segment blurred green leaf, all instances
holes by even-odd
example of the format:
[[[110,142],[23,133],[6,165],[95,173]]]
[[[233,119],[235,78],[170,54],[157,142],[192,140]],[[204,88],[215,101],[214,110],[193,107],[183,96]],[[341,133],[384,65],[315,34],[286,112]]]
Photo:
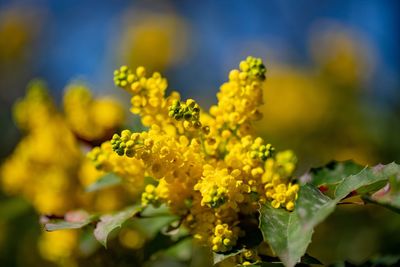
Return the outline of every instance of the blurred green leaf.
[[[384,255],[376,257],[368,261],[373,266],[399,266],[400,262],[400,255]]]
[[[363,200],[369,203],[372,203],[380,205],[389,209],[395,212],[400,213],[400,192],[393,190],[392,186],[393,185],[388,183],[385,187],[378,191],[373,194],[367,194],[363,196]]]
[[[171,214],[168,207],[164,205],[156,208],[151,205],[144,208],[136,218],[127,222],[127,225],[136,229],[140,230],[146,237],[150,239],[154,238],[157,234],[159,232],[168,227],[172,223],[180,219],[179,217]]]
[[[88,186],[85,190],[87,191],[85,192],[92,192],[100,190],[106,188],[118,185],[122,183],[122,178],[112,173],[109,173],[101,177],[96,181]]]
[[[129,226],[130,226],[141,231],[144,235],[150,239],[157,235],[162,229],[166,227],[176,220],[178,218],[175,216],[158,216],[160,217],[144,218],[135,218],[134,220],[130,221],[129,222]]]
[[[77,229],[82,228],[87,225],[97,220],[98,216],[96,215],[90,215],[86,212],[81,210],[76,210],[78,211],[71,211],[67,213],[64,217],[64,219],[50,219],[45,216],[41,219],[46,221],[44,225],[45,230],[47,231],[51,231],[71,229]]]
[[[214,265],[223,261],[231,257],[235,256],[244,251],[244,248],[237,248],[225,253],[213,253],[213,263]]]
[[[391,163],[386,165],[379,165],[372,167],[363,169],[362,171],[354,175],[351,175],[342,180],[337,186],[335,190],[335,199],[341,199],[345,197],[350,193],[359,189],[360,188],[376,184],[381,181],[389,180],[391,177],[400,175],[400,166],[395,163]],[[373,191],[377,189],[376,187],[373,187]],[[364,190],[363,189],[363,193],[369,193]]]
[[[262,256],[261,260],[263,261],[249,266],[260,267],[265,267],[270,266],[275,267],[280,266],[284,266],[280,260],[279,258],[275,257],[266,256]],[[301,258],[300,263],[295,266],[302,266],[319,265],[323,265],[319,260],[313,257],[308,254],[306,254],[302,257]]]
[[[383,206],[392,210],[400,214],[400,174],[398,173],[391,176],[386,184],[387,185],[377,192],[365,194],[362,198],[367,202],[377,204]]]
[[[262,262],[262,263],[254,265],[249,265],[252,267],[278,267],[285,266],[280,262]]]
[[[94,236],[93,233],[93,227],[87,227],[80,236],[79,243],[79,251],[81,256],[87,257],[93,254],[101,245],[97,241]]]
[[[102,215],[94,231],[94,235],[97,240],[105,247],[107,247],[107,239],[110,233],[117,228],[121,227],[124,222],[131,218],[141,210],[140,206],[134,205],[136,206],[131,206],[119,212],[112,214]]]
[[[347,161],[341,162],[333,161],[322,167],[316,168],[311,169],[310,172],[302,177],[308,177],[309,181],[310,182],[321,189],[325,194],[333,198],[334,196],[334,191],[339,183],[343,181],[347,177],[353,174],[359,173],[363,168],[363,167],[357,164],[352,161]]]
[[[58,220],[50,223],[46,223],[45,226],[45,230],[48,231],[53,231],[71,229],[78,229],[83,227],[87,225],[93,221],[89,219],[81,222],[69,222],[62,220]]]
[[[322,167],[313,168],[309,171],[312,176],[311,183],[317,186],[324,185],[331,185],[335,184],[339,182],[350,175],[358,173],[364,168],[357,164],[352,161],[345,161],[341,162],[333,161]]]
[[[1,200],[0,211],[0,216],[1,220],[11,220],[23,214],[28,211],[31,207],[29,203],[23,199],[18,197],[14,197],[12,198],[8,198],[4,200]]]
[[[169,209],[165,204],[163,204],[158,207],[154,207],[153,205],[146,206],[141,213],[141,218],[161,217],[164,216],[172,216],[176,217],[174,214],[173,216]]]
[[[319,265],[323,265],[319,260],[306,253],[301,259],[301,263],[308,264]]]
[[[160,232],[157,235],[147,243],[146,244],[144,248],[144,257],[145,261],[149,260],[152,257],[157,253],[168,249],[172,247],[189,238],[189,236],[181,236],[176,239],[170,236],[165,235]]]
[[[170,247],[165,251],[165,255],[167,255],[173,258],[177,259],[181,261],[189,261],[192,257],[193,243],[192,245],[193,241],[191,238],[186,238],[186,239]]]
[[[328,266],[335,267],[351,267],[355,266],[376,267],[389,267],[400,266],[400,256],[398,255],[381,255],[383,256],[372,257],[374,258],[368,260],[362,264],[356,265],[346,261],[337,262],[335,263]]]

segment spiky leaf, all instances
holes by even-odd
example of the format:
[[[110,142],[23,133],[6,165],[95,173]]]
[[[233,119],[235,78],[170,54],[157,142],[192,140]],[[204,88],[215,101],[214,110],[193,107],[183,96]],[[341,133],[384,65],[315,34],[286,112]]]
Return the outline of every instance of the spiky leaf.
[[[94,235],[97,240],[105,247],[107,247],[107,240],[110,233],[114,230],[122,226],[122,224],[132,217],[140,211],[140,207],[136,206],[131,206],[119,212],[112,214],[104,215],[100,217],[100,220],[96,227],[94,231]]]
[[[86,192],[92,192],[100,190],[106,188],[118,185],[122,183],[122,178],[112,173],[109,173],[101,177],[93,183],[89,185],[86,189]]]
[[[363,169],[357,173],[351,173],[360,168],[348,162],[342,165],[331,166],[306,174],[313,184],[308,184],[302,185],[299,194],[295,209],[292,213],[282,209],[274,209],[268,203],[261,206],[260,213],[260,228],[266,241],[271,245],[271,247],[285,265],[291,267],[295,265],[305,253],[310,242],[314,227],[320,223],[332,213],[339,202],[353,193],[371,194],[382,187],[386,182],[400,176],[400,166],[394,163],[367,168]],[[326,185],[330,187],[330,197],[324,194],[316,186]],[[318,179],[313,179],[315,174]]]
[[[97,215],[91,215],[85,211],[81,210],[78,210],[74,211],[67,212],[63,219],[52,219],[45,216],[42,217],[42,220],[45,222],[44,227],[46,231],[51,231],[71,229],[77,229],[82,228],[93,222],[97,219]]]

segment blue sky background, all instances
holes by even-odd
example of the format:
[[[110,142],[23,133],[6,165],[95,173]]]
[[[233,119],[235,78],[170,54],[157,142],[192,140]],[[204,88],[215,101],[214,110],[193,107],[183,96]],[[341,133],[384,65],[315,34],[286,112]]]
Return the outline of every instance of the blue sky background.
[[[217,85],[226,78],[224,74],[244,55],[237,52],[238,44],[253,40],[261,42],[283,44],[288,53],[284,60],[297,64],[307,64],[309,60],[307,46],[309,29],[321,19],[335,20],[362,33],[375,47],[381,60],[378,67],[377,83],[381,87],[376,93],[380,96],[390,98],[394,92],[393,78],[399,69],[399,1],[360,0],[346,1],[314,1],[308,0],[292,1],[264,0],[242,1],[221,0],[217,1],[170,1],[168,6],[172,8],[190,24],[191,53],[180,66],[169,71],[171,83],[177,88],[192,88],[192,90],[216,90]],[[46,16],[45,24],[41,32],[40,43],[35,51],[35,65],[31,76],[40,76],[47,80],[55,90],[61,90],[68,81],[77,77],[83,77],[96,88],[105,89],[112,85],[112,76],[104,74],[115,68],[108,60],[112,55],[121,29],[121,18],[126,10],[138,8],[162,12],[165,5],[154,1],[83,1],[71,0],[43,1],[2,1],[0,9],[18,5],[44,9]],[[194,83],[194,77],[201,77]],[[243,47],[241,53],[247,50]]]
[[[111,1],[75,0],[24,0],[4,1],[0,0],[0,17],[13,9],[19,9],[19,15],[24,16],[25,12],[33,12],[40,23],[40,29],[34,41],[29,44],[29,60],[21,65],[16,65],[12,71],[4,72],[10,67],[6,64],[1,68],[0,103],[0,127],[5,130],[1,134],[3,140],[15,140],[2,145],[4,149],[1,154],[11,150],[16,141],[17,131],[12,125],[10,108],[17,98],[23,96],[27,82],[34,78],[39,77],[47,81],[54,96],[59,100],[66,84],[75,79],[83,79],[97,92],[123,95],[120,91],[113,88],[112,71],[125,62],[117,57],[121,37],[125,30],[126,22],[132,20],[133,25],[137,18],[145,13],[163,14],[171,11],[185,21],[188,31],[186,48],[187,52],[178,64],[171,65],[162,72],[168,77],[170,88],[181,91],[184,98],[191,97],[198,99],[201,104],[208,104],[213,101],[220,84],[226,80],[227,74],[242,59],[248,55],[260,56],[265,59],[268,69],[273,69],[278,62],[297,67],[310,68],[313,64],[309,49],[309,41],[311,30],[325,21],[332,21],[361,35],[373,49],[377,59],[375,69],[365,86],[369,100],[383,109],[400,110],[399,75],[400,68],[399,41],[400,23],[399,18],[400,2],[393,0],[337,0],[323,1],[301,0],[286,1],[272,0],[249,0],[157,1],[135,1],[115,0]]]

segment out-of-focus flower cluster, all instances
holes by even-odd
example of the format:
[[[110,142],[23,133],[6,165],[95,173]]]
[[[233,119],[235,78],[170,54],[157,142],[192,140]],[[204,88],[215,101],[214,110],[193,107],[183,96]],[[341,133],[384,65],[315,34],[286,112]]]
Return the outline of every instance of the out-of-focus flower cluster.
[[[119,105],[116,105],[115,101],[106,98],[94,99],[90,91],[87,90],[87,87],[82,84],[75,83],[67,87],[63,100],[63,104],[64,108],[66,121],[73,132],[82,139],[90,141],[94,141],[103,139],[111,134],[117,125],[122,125],[124,117],[123,111]]]
[[[291,181],[297,161],[292,151],[275,152],[273,146],[254,134],[252,123],[262,117],[260,109],[263,103],[262,85],[266,76],[266,68],[260,59],[249,57],[240,63],[239,68],[229,72],[229,80],[222,85],[217,95],[218,103],[210,108],[208,114],[193,99],[181,100],[179,93],[174,91],[166,96],[167,82],[159,73],[147,74],[143,66],[133,70],[125,66],[114,72],[114,83],[131,94],[132,113],[140,115],[144,126],[148,127],[148,131],[138,132],[126,130],[114,135],[111,140],[92,150],[88,155],[99,169],[119,173],[129,172],[128,168],[135,168],[144,165],[145,175],[154,178],[154,182],[147,184],[142,195],[142,206],[166,204],[174,214],[178,214],[195,239],[211,247],[214,252],[227,252],[239,245],[240,239],[245,237],[246,229],[241,224],[244,218],[257,218],[258,204],[268,202],[275,208],[293,210],[299,187]],[[110,147],[115,151],[113,158],[120,164],[109,165]]]
[[[302,160],[301,170],[314,165],[322,164],[332,159],[339,160],[345,160],[352,159],[363,164],[373,165],[386,160],[383,152],[381,140],[388,140],[391,131],[389,126],[382,126],[379,134],[373,126],[376,114],[386,112],[369,101],[365,101],[370,97],[374,78],[373,74],[377,64],[376,59],[377,55],[370,42],[361,37],[359,32],[344,27],[333,23],[323,23],[311,32],[309,47],[312,65],[308,66],[283,63],[275,64],[268,76],[268,81],[264,86],[265,97],[269,102],[261,109],[265,117],[256,124],[256,128],[261,135],[269,137],[275,144],[293,148]],[[387,151],[396,149],[397,145],[392,145]],[[382,124],[394,124],[388,120]],[[326,146],[327,141],[334,145]],[[396,140],[391,143],[396,144]]]
[[[126,10],[123,23],[121,29],[122,31],[117,55],[118,61],[130,65],[136,66],[145,64],[147,69],[152,70],[164,70],[173,66],[178,66],[188,54],[190,37],[190,26],[184,17],[169,9],[162,12],[156,12],[135,7],[133,10]],[[169,6],[171,3],[164,2],[163,5]]]
[[[83,207],[88,210],[106,212],[120,208],[128,202],[132,202],[136,194],[133,188],[114,187],[91,193],[85,193],[84,188],[103,176],[105,172],[96,169],[89,159],[85,158],[85,153],[92,142],[105,141],[109,136],[109,132],[113,132],[121,126],[123,118],[123,109],[117,102],[104,98],[94,98],[88,88],[81,84],[73,83],[67,87],[63,98],[64,112],[59,111],[49,94],[45,84],[40,81],[33,81],[28,87],[26,96],[15,104],[13,112],[16,124],[23,132],[23,136],[13,152],[5,161],[0,168],[0,173],[2,189],[11,195],[20,195],[31,203],[38,213],[56,216],[64,215],[69,210]],[[39,250],[44,258],[56,262],[72,257],[78,245],[79,232],[71,230],[56,232],[45,232],[39,240]],[[135,177],[143,177],[139,163],[134,173]],[[135,190],[140,191],[140,183],[136,182]],[[123,171],[128,172],[129,167],[125,167]],[[113,170],[118,171],[118,166],[114,166]],[[111,158],[108,163],[113,164]],[[110,155],[112,151],[110,146]]]

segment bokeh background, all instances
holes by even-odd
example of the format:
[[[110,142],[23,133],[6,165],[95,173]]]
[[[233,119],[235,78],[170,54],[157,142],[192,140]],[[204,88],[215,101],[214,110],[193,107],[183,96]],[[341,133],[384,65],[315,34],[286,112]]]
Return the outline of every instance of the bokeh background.
[[[228,72],[249,54],[263,58],[268,69],[265,96],[264,118],[256,124],[260,134],[279,149],[293,149],[299,157],[299,175],[312,166],[319,166],[333,159],[340,160],[352,159],[360,163],[372,165],[400,160],[400,2],[392,0],[313,1],[309,0],[285,1],[272,0],[264,1],[210,1],[126,1],[29,0],[23,1],[0,1],[0,161],[11,153],[22,135],[13,122],[11,107],[16,100],[24,95],[26,86],[33,78],[40,77],[48,83],[52,96],[60,103],[64,87],[72,80],[79,79],[85,81],[98,95],[113,94],[128,108],[129,102],[126,95],[113,87],[113,70],[123,64],[133,67],[144,65],[150,70],[160,71],[168,78],[169,88],[180,91],[184,98],[194,98],[205,108],[216,101],[215,96],[220,84],[226,80]],[[358,264],[374,255],[399,252],[400,221],[394,213],[362,207],[352,208],[344,207],[318,230],[310,251],[329,263],[346,258]],[[19,256],[31,247],[32,253],[36,255],[34,241],[26,239],[26,231],[40,231],[35,213],[28,207],[13,215],[0,218],[0,266],[28,266]],[[10,198],[2,193],[1,198],[4,203]],[[15,237],[22,242],[11,242]]]

